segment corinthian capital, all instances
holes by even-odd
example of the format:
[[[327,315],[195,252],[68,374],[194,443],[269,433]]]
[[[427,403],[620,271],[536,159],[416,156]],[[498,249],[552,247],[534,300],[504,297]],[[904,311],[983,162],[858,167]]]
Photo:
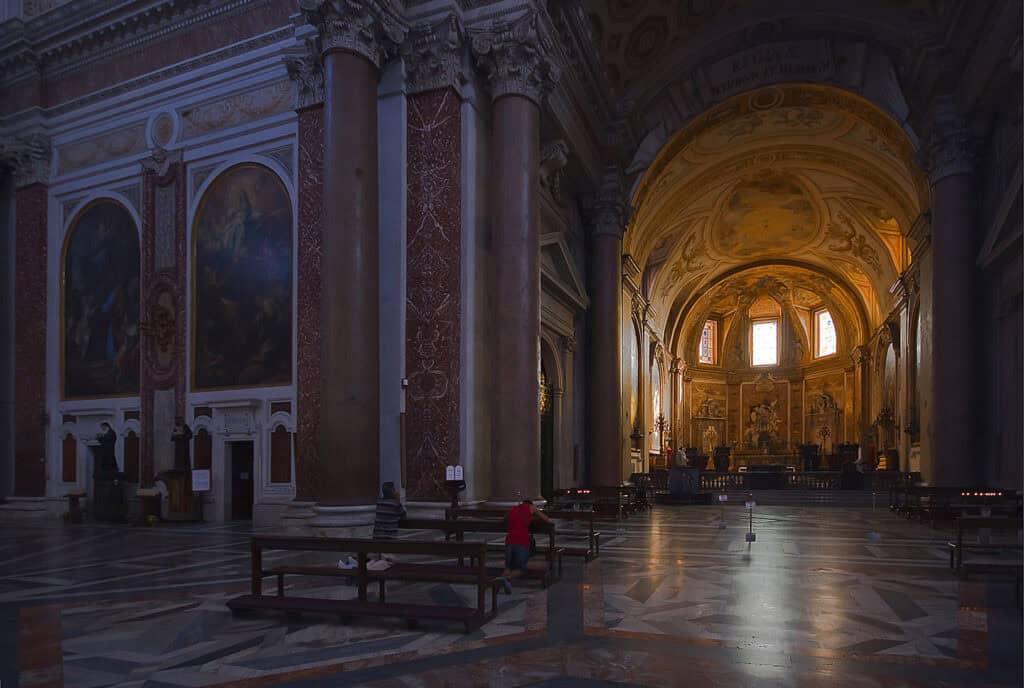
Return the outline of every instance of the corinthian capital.
[[[401,45],[401,54],[404,60],[410,92],[419,92],[456,85],[462,81],[462,61],[465,42],[465,32],[458,18],[454,13],[450,13],[442,20],[434,24],[423,24],[413,27],[410,31],[408,39]]]
[[[353,52],[367,58],[379,68],[404,40],[408,30],[386,0],[299,0],[299,5],[308,22],[318,29],[322,48],[325,53],[334,50]]]
[[[539,106],[557,83],[560,71],[554,61],[546,13],[533,9],[512,22],[497,22],[488,29],[471,30],[471,47],[479,65],[488,82],[494,99],[507,95],[518,95],[531,99]]]
[[[297,49],[285,57],[285,65],[289,75],[295,86],[295,109],[299,109],[322,103],[324,99],[324,74],[320,48],[315,39],[307,39],[303,47]]]
[[[628,207],[626,202],[624,181],[621,171],[617,168],[608,168],[603,176],[600,188],[594,199],[594,210],[593,235],[611,235],[622,238],[628,218]]]
[[[0,141],[0,164],[12,168],[15,189],[37,183],[48,183],[51,158],[51,145],[48,137],[39,133],[32,133]]]
[[[937,100],[932,107],[923,154],[923,163],[932,185],[949,176],[961,174],[969,174],[974,170],[975,150],[968,126],[959,115],[951,98],[944,97]]]

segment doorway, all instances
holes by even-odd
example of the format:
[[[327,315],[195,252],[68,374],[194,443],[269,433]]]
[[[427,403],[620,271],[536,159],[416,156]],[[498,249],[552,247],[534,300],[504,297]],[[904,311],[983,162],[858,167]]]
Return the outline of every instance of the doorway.
[[[254,481],[253,477],[254,455],[254,441],[237,441],[228,443],[230,458],[230,519],[235,520],[251,520],[252,516],[254,496]]]

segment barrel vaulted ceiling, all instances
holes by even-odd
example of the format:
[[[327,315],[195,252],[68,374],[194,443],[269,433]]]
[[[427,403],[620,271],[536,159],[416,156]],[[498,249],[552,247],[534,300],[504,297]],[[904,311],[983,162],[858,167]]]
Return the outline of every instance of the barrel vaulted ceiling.
[[[905,235],[929,199],[926,182],[916,163],[914,148],[897,124],[867,101],[839,89],[804,84],[766,87],[734,97],[697,118],[669,140],[636,185],[631,201],[635,212],[625,239],[625,248],[646,271],[651,301],[668,337],[679,325],[681,312],[724,277],[746,266],[776,264],[780,278],[798,264],[802,270],[816,269],[857,296],[870,327],[879,324],[891,305],[889,289],[909,263],[910,246]]]

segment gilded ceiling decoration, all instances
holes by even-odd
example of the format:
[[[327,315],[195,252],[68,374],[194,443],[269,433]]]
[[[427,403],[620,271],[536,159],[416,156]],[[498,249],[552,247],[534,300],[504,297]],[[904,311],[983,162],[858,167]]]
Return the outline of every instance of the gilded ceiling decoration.
[[[844,91],[813,85],[787,85],[762,88],[730,99],[700,117],[671,137],[635,186],[632,201],[635,211],[624,249],[649,271],[652,303],[662,326],[669,328],[680,307],[719,278],[747,265],[775,261],[796,262],[840,277],[871,323],[881,322],[892,298],[888,289],[910,262],[907,232],[928,199],[927,185],[915,161],[913,145],[895,122],[868,102]]]
[[[725,200],[711,224],[711,239],[715,249],[728,256],[743,259],[755,258],[773,255],[788,255],[804,249],[817,235],[820,224],[819,213],[807,191],[790,175],[763,169],[756,175],[737,184]]]

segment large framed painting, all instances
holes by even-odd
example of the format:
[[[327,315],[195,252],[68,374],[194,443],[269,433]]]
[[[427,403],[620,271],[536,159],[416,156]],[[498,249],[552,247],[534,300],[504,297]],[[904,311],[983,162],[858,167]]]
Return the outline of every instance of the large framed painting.
[[[200,201],[193,223],[193,345],[192,368],[194,390],[286,385],[292,380],[292,253],[293,217],[291,199],[281,179],[269,167],[247,162],[225,170],[208,187]]]
[[[65,398],[87,398],[134,395],[139,393],[140,367],[139,338],[140,280],[140,250],[137,226],[127,209],[114,199],[97,199],[81,209],[72,220],[65,238],[62,260],[62,362],[63,394]]]

